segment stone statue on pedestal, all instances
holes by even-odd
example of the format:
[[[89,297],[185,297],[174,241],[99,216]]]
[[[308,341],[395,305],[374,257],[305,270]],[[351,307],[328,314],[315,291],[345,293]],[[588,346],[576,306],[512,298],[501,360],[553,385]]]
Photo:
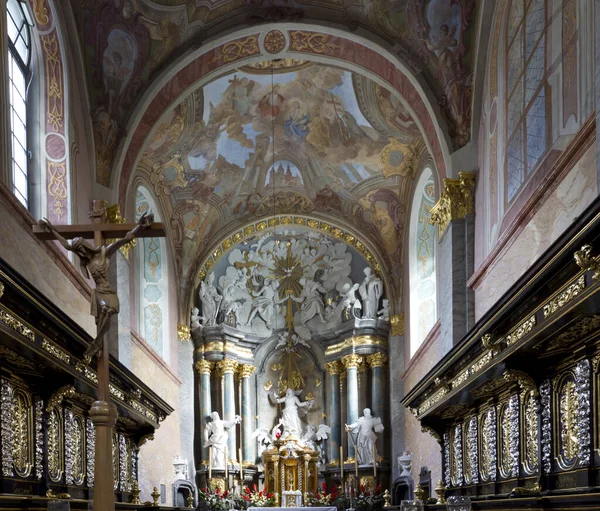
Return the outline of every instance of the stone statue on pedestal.
[[[211,414],[211,421],[206,426],[204,431],[205,447],[212,447],[211,466],[214,468],[224,468],[226,461],[225,457],[227,442],[229,437],[227,430],[241,422],[241,418],[238,414],[233,421],[227,421],[220,419],[218,412],[214,411]],[[229,453],[235,456],[235,453]]]
[[[365,278],[359,287],[359,293],[362,300],[363,318],[376,319],[380,299],[383,294],[383,283],[380,278],[373,274],[371,268],[368,267],[364,269]]]
[[[298,437],[302,434],[302,424],[300,418],[300,412],[304,415],[313,404],[313,400],[301,402],[294,391],[292,389],[288,388],[284,397],[274,399],[278,403],[284,403],[285,407],[283,411],[281,422],[284,428],[284,433],[287,435],[294,435]]]
[[[222,298],[214,285],[214,274],[210,273],[205,281],[202,281],[199,293],[202,306],[202,310],[203,326],[212,326],[216,325],[216,321],[219,308]]]
[[[382,433],[384,429],[381,419],[371,415],[370,409],[365,408],[362,416],[354,423],[346,426],[346,431],[357,434],[357,438],[355,444],[359,465],[371,465],[375,463],[374,456],[374,448],[377,438],[377,433]]]

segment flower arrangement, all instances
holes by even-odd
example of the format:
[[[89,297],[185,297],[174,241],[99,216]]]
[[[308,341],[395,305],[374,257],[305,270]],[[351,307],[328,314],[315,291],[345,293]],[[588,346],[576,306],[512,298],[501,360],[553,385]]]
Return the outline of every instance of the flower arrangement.
[[[310,493],[307,497],[307,501],[305,505],[315,507],[330,506],[338,497],[335,487],[331,493],[327,492],[327,487],[325,482],[323,482],[320,488],[316,492]]]
[[[229,491],[223,491],[217,487],[214,491],[206,488],[202,488],[202,489],[198,491],[198,499],[206,503],[211,510],[223,511],[232,508],[232,502],[229,496]]]
[[[377,485],[374,490],[361,484],[360,491],[356,498],[356,509],[363,509],[375,510],[383,508],[383,495],[381,491],[381,485]]]
[[[264,490],[260,491],[259,492],[255,483],[252,488],[246,487],[243,495],[243,499],[248,503],[249,507],[269,507],[274,505],[275,501],[275,495],[272,493],[268,493]]]

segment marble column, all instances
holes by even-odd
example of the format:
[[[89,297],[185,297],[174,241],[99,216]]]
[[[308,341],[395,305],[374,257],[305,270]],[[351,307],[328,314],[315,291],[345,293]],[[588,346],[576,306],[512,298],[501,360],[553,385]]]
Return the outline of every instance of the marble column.
[[[7,13],[6,0],[0,0],[0,77],[3,77],[0,81],[0,180],[4,181],[8,188],[12,189],[12,180],[10,124],[9,111],[10,113],[9,102],[8,75],[8,63],[7,59],[8,49],[7,20]]]
[[[200,426],[201,430],[197,438],[199,438],[202,446],[201,451],[201,457],[202,461],[208,461],[208,449],[204,445],[204,429],[208,422],[209,417],[212,411],[211,394],[211,371],[214,365],[213,363],[206,360],[200,360],[195,363],[195,368],[198,375],[198,394],[200,401]]]
[[[235,371],[238,365],[237,361],[226,358],[216,363],[217,368],[222,378],[223,402],[223,420],[228,421],[235,421],[235,392],[234,377]],[[228,451],[227,460],[237,460],[237,430],[235,425],[228,430],[228,438],[227,447]]]
[[[253,429],[253,418],[251,398],[251,385],[250,379],[256,368],[249,364],[241,364],[238,368],[238,373],[240,378],[241,392],[241,406],[242,428],[242,437],[241,441],[242,447],[242,462],[247,463],[255,463],[255,442],[252,437]]]
[[[383,419],[384,407],[384,367],[388,359],[385,353],[378,352],[371,355],[367,356],[367,362],[371,370],[371,411],[374,416]]]
[[[346,355],[342,360],[343,364],[346,369],[347,385],[346,384],[347,394],[347,420],[348,424],[353,424],[358,420],[359,414],[358,389],[358,368],[362,365],[363,361],[362,357],[356,354]],[[355,449],[352,440],[348,437],[348,457],[351,458],[355,457]]]
[[[328,385],[328,410],[329,424],[331,431],[328,441],[329,453],[329,462],[334,463],[337,461],[344,461],[339,459],[339,448],[341,444],[341,421],[340,398],[340,374],[343,369],[342,365],[338,360],[324,364],[329,376]]]

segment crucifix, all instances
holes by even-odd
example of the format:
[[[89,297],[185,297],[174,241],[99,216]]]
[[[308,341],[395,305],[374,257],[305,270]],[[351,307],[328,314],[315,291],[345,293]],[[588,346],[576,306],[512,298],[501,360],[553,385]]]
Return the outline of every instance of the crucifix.
[[[92,405],[89,413],[96,430],[95,455],[95,473],[93,507],[94,511],[115,511],[112,453],[112,428],[116,422],[117,412],[116,406],[110,401],[109,378],[109,353],[106,333],[110,325],[110,318],[119,312],[119,303],[116,290],[110,285],[109,278],[110,257],[120,248],[138,237],[165,237],[164,224],[153,223],[153,213],[144,213],[136,224],[111,224],[106,221],[106,201],[94,201],[90,216],[93,224],[53,226],[47,219],[40,220],[39,226],[34,226],[34,232],[41,240],[58,240],[65,249],[74,253],[79,257],[80,269],[84,277],[93,279],[96,285],[92,295],[91,313],[95,318],[97,330],[96,338],[85,352],[84,361],[89,364],[93,356],[98,353],[97,373],[98,377],[97,400]],[[107,245],[106,239],[115,240]],[[95,240],[93,245],[86,238]]]

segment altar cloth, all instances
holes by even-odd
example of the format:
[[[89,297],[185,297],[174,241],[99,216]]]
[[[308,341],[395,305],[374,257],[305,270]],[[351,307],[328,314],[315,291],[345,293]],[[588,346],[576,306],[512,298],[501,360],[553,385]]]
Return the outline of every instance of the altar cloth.
[[[253,507],[248,510],[255,511],[308,511],[306,510],[315,511],[337,511],[337,508],[333,506],[327,506],[323,507]]]

